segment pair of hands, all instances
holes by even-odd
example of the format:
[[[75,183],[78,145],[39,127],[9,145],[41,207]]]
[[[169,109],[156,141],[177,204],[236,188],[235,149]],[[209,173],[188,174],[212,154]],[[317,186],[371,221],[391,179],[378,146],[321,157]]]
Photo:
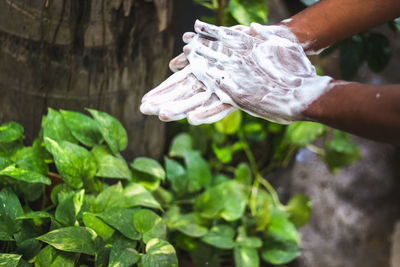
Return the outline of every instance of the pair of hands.
[[[196,33],[184,33],[183,40],[187,44],[184,48],[184,53],[171,60],[170,69],[175,73],[157,87],[145,95],[142,100],[141,110],[143,114],[156,115],[163,121],[179,120],[186,117],[191,124],[213,123],[221,119],[238,108],[255,116],[279,123],[289,123],[293,121],[303,119],[302,112],[312,102],[329,89],[331,78],[317,76],[314,68],[308,59],[302,47],[287,27],[283,25],[271,26],[264,26],[254,23],[249,27],[239,25],[230,28],[211,25],[196,20],[195,27]]]

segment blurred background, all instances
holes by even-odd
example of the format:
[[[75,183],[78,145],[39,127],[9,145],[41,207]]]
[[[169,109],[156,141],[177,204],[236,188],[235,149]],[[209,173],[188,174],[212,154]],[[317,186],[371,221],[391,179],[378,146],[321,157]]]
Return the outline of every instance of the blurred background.
[[[184,32],[193,30],[195,18],[219,25],[249,24],[252,20],[264,24],[274,24],[298,12],[317,1],[277,0],[218,0],[139,0],[65,1],[19,0],[0,0],[0,122],[17,121],[25,127],[26,142],[31,142],[39,132],[42,115],[46,114],[48,107],[82,111],[87,107],[103,110],[119,119],[127,130],[129,140],[127,150],[122,154],[129,160],[139,156],[146,156],[161,160],[169,151],[171,143],[182,133],[188,133],[195,149],[199,151],[220,182],[226,181],[226,174],[236,173],[236,166],[244,163],[254,176],[261,175],[267,191],[273,198],[276,193],[282,203],[294,203],[299,198],[301,208],[290,215],[300,237],[299,247],[289,257],[290,261],[275,262],[266,256],[260,262],[260,266],[327,267],[400,267],[400,151],[397,147],[363,139],[314,123],[295,123],[287,127],[258,119],[241,112],[235,112],[219,123],[194,127],[184,121],[164,123],[154,117],[144,116],[139,112],[140,98],[171,74],[168,68],[169,60],[181,52],[183,45],[181,37]],[[400,21],[396,20],[347,39],[311,58],[319,73],[342,79],[374,84],[400,83]],[[181,266],[234,266],[232,261],[216,260],[220,255],[222,259],[227,255],[208,252],[199,256],[193,255],[180,243]]]

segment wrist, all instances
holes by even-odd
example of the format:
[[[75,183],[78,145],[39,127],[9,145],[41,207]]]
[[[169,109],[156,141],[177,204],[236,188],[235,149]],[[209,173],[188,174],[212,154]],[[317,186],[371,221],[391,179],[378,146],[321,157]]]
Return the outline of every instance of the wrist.
[[[323,123],[332,120],[335,115],[332,109],[338,109],[339,105],[340,97],[337,96],[337,89],[350,84],[350,82],[343,81],[341,80],[337,80],[331,79],[328,83],[326,88],[322,91],[320,95],[313,100],[313,101],[309,103],[301,113],[304,119],[305,120]]]
[[[317,55],[323,51],[326,47],[319,44],[314,32],[313,29],[301,26],[303,25],[297,17],[293,18],[286,19],[277,24],[282,27],[286,27],[291,33],[292,38],[303,48],[304,52],[308,55]]]

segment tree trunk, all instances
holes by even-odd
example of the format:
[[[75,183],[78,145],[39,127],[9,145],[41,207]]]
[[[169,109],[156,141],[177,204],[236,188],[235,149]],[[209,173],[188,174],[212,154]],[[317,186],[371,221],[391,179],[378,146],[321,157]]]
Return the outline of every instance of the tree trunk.
[[[126,153],[128,157],[143,155],[159,157],[163,149],[164,137],[164,124],[154,117],[146,117],[140,114],[139,109],[140,99],[144,93],[162,81],[167,73],[167,64],[172,55],[173,36],[169,31],[169,24],[172,10],[171,1],[166,0],[0,0],[0,122],[13,120],[23,124],[28,143],[39,133],[41,116],[46,113],[48,107],[83,111],[85,107],[95,108],[110,113],[121,121],[128,131],[129,145]]]

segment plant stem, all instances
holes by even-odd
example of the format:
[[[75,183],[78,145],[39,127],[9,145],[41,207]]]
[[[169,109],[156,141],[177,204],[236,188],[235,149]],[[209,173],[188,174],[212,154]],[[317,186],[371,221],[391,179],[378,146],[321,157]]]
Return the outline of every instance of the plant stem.
[[[238,132],[238,135],[239,139],[243,144],[243,149],[249,162],[250,166],[250,168],[255,178],[257,176],[258,172],[258,167],[256,161],[247,141],[244,134],[243,129],[240,128]]]
[[[226,0],[218,0],[218,8],[217,21],[217,25],[220,26],[224,25],[224,13],[226,5]]]
[[[284,208],[285,210],[285,206],[280,202],[277,191],[273,188],[271,184],[259,174],[257,176],[257,180],[263,185],[271,196],[274,203],[277,207],[283,210]]]
[[[305,147],[312,152],[321,156],[325,156],[325,151],[321,148],[317,146],[312,144],[309,144]]]
[[[253,201],[255,196],[256,196],[258,190],[259,184],[262,184],[266,189],[271,196],[274,203],[278,208],[283,209],[284,209],[284,205],[280,203],[279,199],[278,194],[276,191],[268,181],[262,177],[258,170],[254,155],[253,154],[245,137],[244,133],[242,129],[239,129],[238,134],[238,136],[240,140],[243,144],[243,149],[248,159],[250,164],[250,168],[255,178],[255,179],[252,186],[251,192],[250,201]]]

